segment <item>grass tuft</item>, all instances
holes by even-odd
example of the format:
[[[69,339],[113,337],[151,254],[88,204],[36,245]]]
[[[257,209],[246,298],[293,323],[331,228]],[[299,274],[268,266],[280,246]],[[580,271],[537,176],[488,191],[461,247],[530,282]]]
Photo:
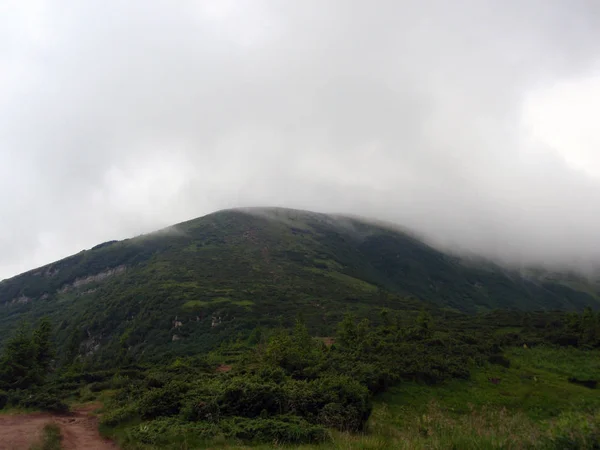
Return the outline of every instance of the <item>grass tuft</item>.
[[[50,423],[45,425],[42,432],[42,436],[40,442],[36,443],[30,447],[30,450],[62,450],[62,439],[63,439],[60,428],[56,423]]]

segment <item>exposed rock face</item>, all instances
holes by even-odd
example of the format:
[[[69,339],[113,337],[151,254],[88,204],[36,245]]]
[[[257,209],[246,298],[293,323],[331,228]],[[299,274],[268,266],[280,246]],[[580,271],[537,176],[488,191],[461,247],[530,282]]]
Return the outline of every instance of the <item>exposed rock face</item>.
[[[43,275],[46,277],[52,277],[59,273],[59,269],[57,268],[55,268],[51,266],[45,271]]]
[[[85,355],[90,356],[99,350],[101,346],[102,334],[96,335],[92,335],[88,329],[87,333],[88,339],[81,343],[82,348],[83,346],[83,351]]]
[[[65,293],[78,288],[87,284],[95,282],[100,282],[108,278],[126,272],[126,266],[122,265],[96,274],[81,278],[76,279],[73,283],[63,286],[59,291],[59,293]]]
[[[32,299],[24,295],[19,296],[21,297],[15,298],[9,303],[14,304],[26,304],[30,302],[31,302]]]

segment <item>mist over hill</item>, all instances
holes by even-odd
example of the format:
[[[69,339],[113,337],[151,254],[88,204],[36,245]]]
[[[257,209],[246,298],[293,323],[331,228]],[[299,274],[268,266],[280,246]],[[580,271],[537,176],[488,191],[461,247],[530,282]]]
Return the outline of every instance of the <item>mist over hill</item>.
[[[115,348],[123,345],[133,354],[160,354],[212,348],[220,342],[260,326],[271,327],[290,324],[301,315],[313,334],[327,336],[346,311],[373,318],[384,308],[416,313],[422,309],[471,314],[499,309],[544,310],[580,310],[589,305],[598,308],[598,286],[580,276],[531,270],[527,272],[512,270],[490,262],[468,259],[443,252],[390,225],[358,218],[279,208],[247,208],[222,211],[124,241],[110,241],[51,264],[0,282],[0,330],[3,336],[23,319],[31,321],[46,314],[57,324],[59,341],[76,343],[87,354],[114,354]]]

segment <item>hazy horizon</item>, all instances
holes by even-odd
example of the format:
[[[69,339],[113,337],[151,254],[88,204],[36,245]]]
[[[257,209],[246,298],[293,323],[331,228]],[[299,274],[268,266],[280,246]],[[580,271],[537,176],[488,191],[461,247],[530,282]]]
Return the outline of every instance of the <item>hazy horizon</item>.
[[[110,240],[128,238],[226,208],[253,206],[274,206],[361,216],[395,223],[424,235],[441,247],[524,265],[539,265],[587,268],[600,265],[600,133],[595,120],[600,114],[600,3],[587,0],[460,0],[451,4],[442,0],[361,2],[336,0],[295,2],[270,1],[130,1],[49,2],[42,0],[8,0],[0,9],[0,280]]]

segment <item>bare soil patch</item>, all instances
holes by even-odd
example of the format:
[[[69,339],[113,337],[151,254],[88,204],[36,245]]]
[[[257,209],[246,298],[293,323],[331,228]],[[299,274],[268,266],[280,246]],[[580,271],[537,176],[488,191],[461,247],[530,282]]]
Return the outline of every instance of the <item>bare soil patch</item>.
[[[91,413],[101,405],[93,404],[77,408],[69,414],[59,415],[44,413],[18,414],[12,415],[0,415],[0,450],[28,450],[30,446],[39,440],[44,425],[53,422],[59,425],[63,438],[63,449],[68,450],[118,450],[117,446],[110,441],[103,438],[99,433],[97,418]]]

